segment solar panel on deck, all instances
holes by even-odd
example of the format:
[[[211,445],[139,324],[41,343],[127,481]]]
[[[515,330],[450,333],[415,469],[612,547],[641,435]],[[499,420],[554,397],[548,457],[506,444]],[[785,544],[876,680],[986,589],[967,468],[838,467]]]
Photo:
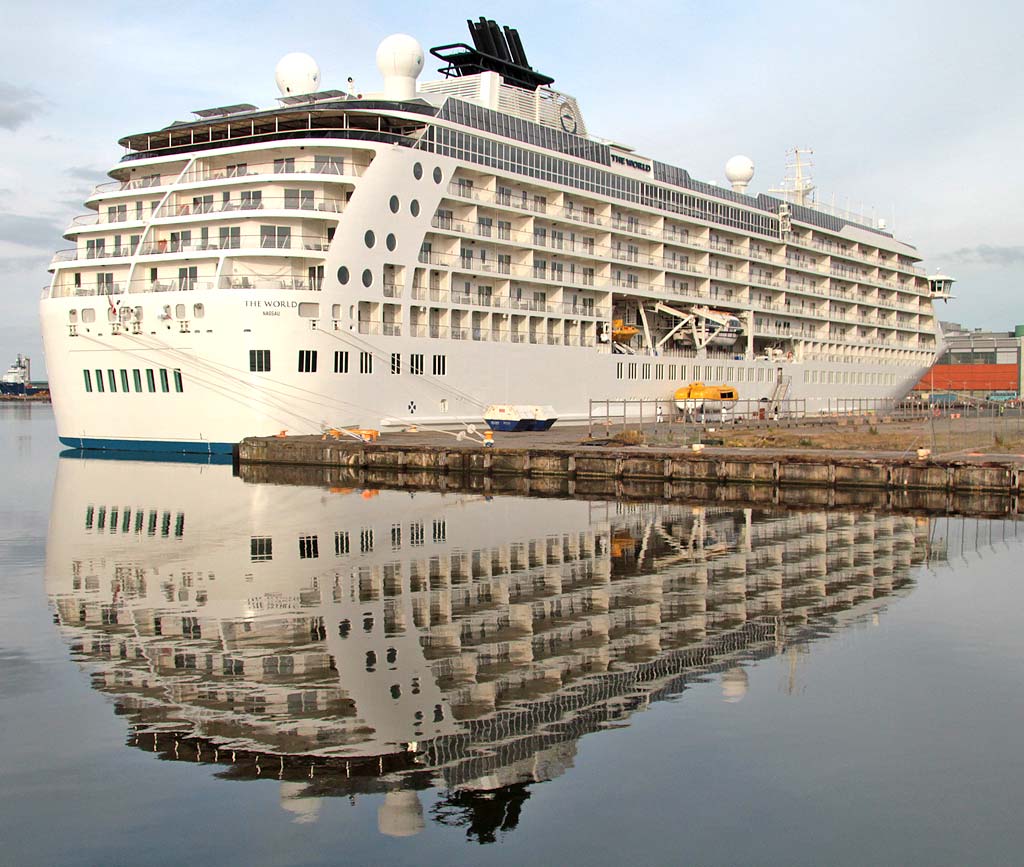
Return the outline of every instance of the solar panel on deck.
[[[194,114],[201,118],[221,118],[227,115],[238,115],[244,112],[256,112],[256,106],[246,102],[241,102],[237,105],[222,105],[217,109],[202,109]]]
[[[282,97],[278,98],[280,102],[286,105],[291,105],[337,99],[350,98],[348,93],[338,90],[330,90],[292,96]]]

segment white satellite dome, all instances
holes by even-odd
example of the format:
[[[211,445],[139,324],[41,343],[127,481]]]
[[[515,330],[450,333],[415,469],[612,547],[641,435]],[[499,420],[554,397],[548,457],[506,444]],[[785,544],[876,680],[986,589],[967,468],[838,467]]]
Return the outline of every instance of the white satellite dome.
[[[736,192],[745,192],[747,187],[755,172],[754,162],[748,157],[744,155],[736,155],[728,160],[725,167],[725,176]]]
[[[282,96],[291,96],[312,93],[318,90],[320,85],[320,69],[316,61],[308,54],[301,52],[294,52],[286,55],[277,63],[275,70],[275,79]]]
[[[376,63],[384,81],[384,94],[387,99],[405,100],[414,98],[416,90],[416,80],[424,66],[424,53],[421,44],[413,37],[406,34],[399,33],[388,36],[381,42],[376,51]]]

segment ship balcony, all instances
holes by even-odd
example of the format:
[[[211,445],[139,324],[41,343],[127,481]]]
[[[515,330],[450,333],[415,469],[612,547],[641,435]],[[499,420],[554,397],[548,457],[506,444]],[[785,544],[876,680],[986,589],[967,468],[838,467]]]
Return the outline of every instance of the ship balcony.
[[[670,272],[700,276],[707,276],[709,272],[708,266],[694,264],[689,262],[676,259],[666,258],[661,260],[663,269]]]
[[[813,328],[797,327],[787,327],[781,323],[768,323],[755,328],[755,334],[784,338],[813,339],[817,337],[817,333]]]
[[[471,184],[456,181],[448,185],[447,192],[456,197],[476,202],[533,214],[541,214],[555,221],[562,220],[576,224],[604,227],[608,221],[603,217],[575,205],[560,206],[528,195],[524,197],[521,191],[511,194],[506,194],[476,187]],[[598,207],[603,207],[605,203],[598,203]]]
[[[748,276],[738,272],[740,270],[713,264],[709,266],[708,273],[714,278],[718,280],[723,280],[743,285],[747,285],[749,282]]]
[[[346,203],[343,199],[308,194],[296,196],[247,198],[241,200],[217,201],[190,201],[179,203],[166,203],[157,210],[155,217],[161,219],[230,214],[233,219],[257,211],[272,212],[276,211],[285,212],[289,215],[296,211],[301,211],[304,216],[319,217],[334,219],[344,211]],[[260,214],[261,218],[272,214]]]
[[[745,259],[749,258],[749,252],[738,244],[712,240],[708,245],[708,249],[716,253],[723,254],[739,259]]]
[[[415,324],[408,327],[408,333],[414,337],[421,337],[467,341],[578,347],[591,347],[598,346],[596,336],[574,333],[570,334],[563,333],[555,334],[533,331],[480,327],[470,327]],[[384,323],[364,323],[371,329]],[[606,345],[600,345],[602,351],[608,352]],[[374,330],[368,333],[379,333]]]
[[[218,288],[236,290],[278,290],[321,291],[323,283],[323,278],[316,278],[310,279],[304,276],[242,275],[220,276],[218,283]]]
[[[784,263],[787,270],[798,270],[818,274],[822,273],[822,269],[815,261],[798,257],[787,256]]]
[[[147,176],[125,181],[115,181],[105,182],[95,186],[89,197],[90,200],[96,196],[112,192],[133,191],[158,187],[169,181],[158,174],[153,174]]]
[[[540,313],[550,313],[589,319],[604,319],[608,309],[594,305],[575,303],[568,301],[544,301],[529,299],[520,299],[483,293],[448,292],[441,289],[426,289],[422,287],[413,287],[411,295],[413,301],[428,301],[436,303],[449,303],[466,306],[484,307],[493,309]]]
[[[181,183],[194,184],[243,180],[247,182],[270,176],[278,181],[309,180],[310,174],[327,181],[336,178],[341,181],[347,178],[362,177],[369,165],[333,156],[285,157],[262,163],[248,163],[240,161],[240,155],[234,155],[230,165],[210,165],[204,162],[195,166],[181,177]]]
[[[200,253],[218,253],[230,250],[235,255],[257,252],[262,255],[288,251],[289,256],[293,250],[319,252],[327,251],[330,243],[326,236],[296,233],[281,230],[288,227],[274,227],[277,232],[241,233],[206,239],[165,238],[145,242],[139,245],[138,256],[189,255]]]
[[[100,212],[80,215],[73,218],[69,227],[69,231],[85,227],[100,225],[115,225],[119,228],[123,225],[129,226],[133,224],[139,226],[144,225],[145,219],[143,215],[133,208],[131,215],[125,210],[118,209],[111,213],[108,209],[107,213]]]
[[[657,233],[654,227],[643,223],[638,220],[626,219],[613,219],[611,222],[611,228],[617,232],[645,237],[651,237],[656,235]]]
[[[782,281],[755,273],[749,276],[749,281],[751,285],[775,288],[782,288]]]

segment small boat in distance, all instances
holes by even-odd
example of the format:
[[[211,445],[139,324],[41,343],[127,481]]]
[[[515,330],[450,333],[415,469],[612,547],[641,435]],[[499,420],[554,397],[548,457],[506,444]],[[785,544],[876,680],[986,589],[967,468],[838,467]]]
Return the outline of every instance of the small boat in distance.
[[[29,357],[18,354],[16,360],[0,378],[0,394],[13,396],[32,395],[36,394],[41,390],[31,385],[31,365]]]
[[[483,417],[491,430],[508,432],[545,431],[551,428],[557,419],[557,414],[552,406],[498,404],[486,406]]]

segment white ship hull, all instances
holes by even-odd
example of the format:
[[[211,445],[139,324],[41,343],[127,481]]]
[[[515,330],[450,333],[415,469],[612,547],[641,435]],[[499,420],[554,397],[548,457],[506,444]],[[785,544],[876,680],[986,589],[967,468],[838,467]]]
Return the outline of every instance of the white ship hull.
[[[601,354],[591,348],[371,336],[321,325],[315,330],[289,306],[268,320],[255,304],[275,304],[281,299],[273,293],[196,291],[164,294],[160,302],[205,305],[203,329],[181,334],[174,323],[156,334],[98,334],[87,341],[67,338],[65,305],[47,304],[44,310],[44,339],[60,441],[70,447],[225,452],[247,436],[316,434],[328,427],[355,426],[389,429],[413,424],[437,426],[481,421],[486,404],[551,404],[562,423],[588,420],[591,400],[654,399],[669,401],[677,388],[690,381],[736,382],[736,370],[744,368],[744,383],[737,385],[743,401],[771,397],[779,371],[793,380],[787,398],[804,402],[806,413],[824,412],[840,399],[900,399],[926,372],[928,364],[901,367],[885,364],[743,360],[670,355],[656,357]],[[127,371],[131,388],[134,369],[181,370],[183,391],[131,392],[83,393],[83,371],[113,371],[119,389],[122,368]],[[445,355],[446,377],[390,374],[390,354],[400,354],[404,368],[411,354]],[[616,377],[617,365],[675,365],[677,379],[624,381]],[[280,359],[292,370],[254,374],[244,368],[249,346],[268,349],[273,363]],[[299,349],[317,351],[317,373],[299,373],[294,370]],[[348,351],[349,374],[333,373],[334,352]],[[373,374],[358,373],[358,353],[373,353]],[[323,293],[294,293],[288,303],[327,301]],[[248,330],[255,336],[245,343],[224,331]],[[820,384],[804,383],[804,370],[817,370]],[[854,372],[864,378],[863,385],[848,382]]]

